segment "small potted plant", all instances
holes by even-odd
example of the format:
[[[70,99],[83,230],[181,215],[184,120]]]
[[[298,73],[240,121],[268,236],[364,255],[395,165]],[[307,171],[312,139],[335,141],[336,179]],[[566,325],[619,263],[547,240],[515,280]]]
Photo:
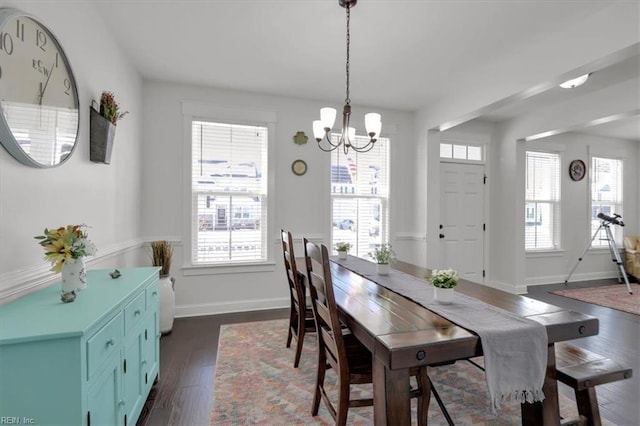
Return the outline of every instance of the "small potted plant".
[[[429,277],[427,277],[434,287],[434,300],[439,303],[448,304],[452,302],[454,294],[454,289],[458,283],[458,275],[456,271],[452,269],[440,270],[435,269]]]
[[[175,313],[175,291],[174,289],[175,279],[170,276],[170,271],[173,249],[170,243],[165,240],[151,241],[151,253],[153,266],[157,266],[161,268],[159,273],[160,279],[159,285],[160,289],[160,333],[165,334],[171,332]]]
[[[351,243],[347,242],[338,242],[335,244],[335,248],[338,253],[339,259],[346,259],[347,257],[348,252],[352,246]]]
[[[123,118],[129,111],[120,112],[120,105],[116,102],[113,92],[107,91],[103,91],[100,98],[99,109],[91,108],[90,125],[90,160],[94,162],[101,162],[109,165],[113,147],[113,143],[115,136],[115,130],[117,121]]]
[[[376,245],[372,253],[368,254],[376,261],[378,274],[383,275],[387,275],[389,272],[389,264],[396,262],[396,255],[391,245],[387,243]]]

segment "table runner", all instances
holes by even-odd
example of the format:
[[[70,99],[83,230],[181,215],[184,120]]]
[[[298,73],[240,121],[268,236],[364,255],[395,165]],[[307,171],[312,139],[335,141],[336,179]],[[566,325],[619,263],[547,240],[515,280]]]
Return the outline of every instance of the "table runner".
[[[452,303],[447,305],[434,302],[433,287],[430,283],[403,272],[391,269],[389,275],[379,275],[376,271],[376,264],[360,258],[350,256],[344,260],[332,257],[332,261],[372,281],[421,305],[454,323],[479,335],[484,353],[486,379],[491,401],[491,409],[494,413],[506,402],[530,403],[544,400],[543,388],[547,364],[547,332],[543,325],[457,292]]]

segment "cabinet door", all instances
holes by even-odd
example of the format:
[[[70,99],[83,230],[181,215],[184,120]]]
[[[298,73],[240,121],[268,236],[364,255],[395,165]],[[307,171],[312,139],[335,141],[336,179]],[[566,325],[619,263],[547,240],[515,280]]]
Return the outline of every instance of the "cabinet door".
[[[124,350],[124,356],[123,367],[125,412],[127,420],[127,424],[131,424],[131,419],[137,419],[145,400],[146,392],[143,381],[144,379],[141,367],[142,362],[143,350],[144,333],[137,332],[127,339]]]
[[[149,317],[145,324],[144,341],[144,348],[142,365],[143,371],[143,377],[142,378],[145,384],[145,389],[149,390],[152,386],[158,373],[159,367],[159,334],[158,311],[155,310],[149,313]]]
[[[88,398],[88,412],[85,420],[85,424],[93,426],[100,425],[123,425],[124,421],[122,391],[120,358],[119,354],[113,358],[106,364],[104,370],[89,383]]]

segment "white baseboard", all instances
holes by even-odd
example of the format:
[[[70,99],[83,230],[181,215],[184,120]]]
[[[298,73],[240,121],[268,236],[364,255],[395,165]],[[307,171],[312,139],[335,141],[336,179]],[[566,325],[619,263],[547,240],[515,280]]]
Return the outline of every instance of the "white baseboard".
[[[585,281],[602,279],[617,278],[617,271],[598,271],[600,272],[580,273],[574,273],[568,282]],[[531,278],[527,278],[525,282],[527,286],[545,285],[550,284],[564,283],[568,274],[562,276],[558,275],[537,277]]]
[[[186,305],[180,305],[175,307],[175,318],[210,315],[252,311],[286,308],[290,307],[290,300],[287,298],[275,298],[271,299],[252,300],[218,303]]]

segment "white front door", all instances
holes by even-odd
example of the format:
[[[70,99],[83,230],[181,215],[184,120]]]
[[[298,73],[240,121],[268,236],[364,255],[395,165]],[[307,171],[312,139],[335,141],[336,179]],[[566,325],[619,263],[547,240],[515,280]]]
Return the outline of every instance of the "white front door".
[[[475,282],[483,283],[484,258],[484,165],[448,163],[442,162],[440,166],[440,250],[441,268],[451,268],[457,270],[460,277]]]

